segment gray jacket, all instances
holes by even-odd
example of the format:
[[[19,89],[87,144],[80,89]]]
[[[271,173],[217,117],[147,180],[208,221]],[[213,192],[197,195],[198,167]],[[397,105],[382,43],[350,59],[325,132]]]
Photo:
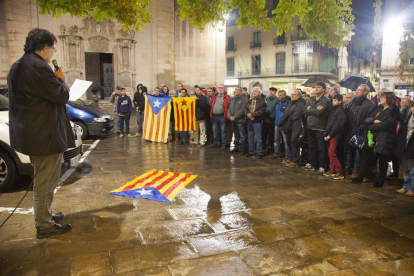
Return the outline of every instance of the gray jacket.
[[[242,94],[236,101],[236,97],[233,97],[230,102],[229,109],[227,113],[228,119],[234,116],[235,118],[234,122],[239,123],[245,123],[246,121],[246,116],[244,111],[245,107],[248,102],[248,98],[244,95]]]
[[[311,130],[317,130],[324,131],[325,129],[329,114],[329,110],[331,105],[329,98],[323,95],[317,100],[315,96],[314,97],[310,97],[306,104],[304,109],[304,113],[307,117],[307,128]],[[317,109],[320,105],[323,109]]]

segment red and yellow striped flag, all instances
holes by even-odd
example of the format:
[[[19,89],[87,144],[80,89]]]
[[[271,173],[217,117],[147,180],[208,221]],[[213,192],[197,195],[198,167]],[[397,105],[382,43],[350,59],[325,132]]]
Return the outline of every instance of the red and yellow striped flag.
[[[110,192],[112,194],[122,196],[138,198],[144,198],[152,200],[170,203],[184,187],[197,177],[197,175],[192,175],[184,173],[175,173],[163,171],[158,171],[154,169],[138,177],[119,188]]]
[[[173,98],[174,109],[175,129],[177,131],[192,131],[196,130],[196,122],[195,105],[196,99],[193,97],[185,97],[183,98]]]
[[[155,97],[148,94],[145,98],[145,106],[143,128],[143,138],[150,141],[166,143],[168,140],[170,122],[170,118],[171,108],[170,101],[171,97],[167,96],[161,97]]]

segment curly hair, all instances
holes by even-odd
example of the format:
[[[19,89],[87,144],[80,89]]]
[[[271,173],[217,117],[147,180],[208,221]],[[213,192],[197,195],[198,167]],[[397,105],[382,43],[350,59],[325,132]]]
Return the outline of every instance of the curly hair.
[[[27,53],[31,53],[37,51],[41,51],[47,44],[50,48],[51,47],[57,42],[57,40],[54,34],[53,34],[47,30],[38,28],[34,28],[27,35],[24,47],[24,52]]]

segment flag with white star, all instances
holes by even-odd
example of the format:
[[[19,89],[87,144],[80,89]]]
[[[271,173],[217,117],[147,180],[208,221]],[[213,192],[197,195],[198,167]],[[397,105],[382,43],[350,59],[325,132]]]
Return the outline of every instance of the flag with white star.
[[[171,106],[170,102],[171,98],[170,96],[161,96],[157,97],[150,95],[145,95],[145,106],[143,126],[143,138],[150,141],[166,143],[168,140],[170,122]]]
[[[197,175],[192,175],[184,173],[176,173],[163,171],[159,171],[155,169],[141,175],[117,189],[109,192],[114,195],[138,198],[143,198],[151,200],[170,203],[182,189],[197,177]]]

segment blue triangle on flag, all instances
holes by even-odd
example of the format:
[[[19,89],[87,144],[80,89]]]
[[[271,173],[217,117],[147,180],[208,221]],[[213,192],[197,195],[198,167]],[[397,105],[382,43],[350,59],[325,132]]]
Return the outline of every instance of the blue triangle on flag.
[[[155,115],[157,115],[160,110],[170,101],[171,97],[169,96],[161,96],[157,97],[149,95],[147,95],[148,101]]]
[[[136,198],[142,198],[157,201],[170,203],[170,201],[155,188],[153,187],[148,187],[146,188],[133,189],[129,190],[120,192],[111,192],[110,194],[121,196],[131,197]]]

